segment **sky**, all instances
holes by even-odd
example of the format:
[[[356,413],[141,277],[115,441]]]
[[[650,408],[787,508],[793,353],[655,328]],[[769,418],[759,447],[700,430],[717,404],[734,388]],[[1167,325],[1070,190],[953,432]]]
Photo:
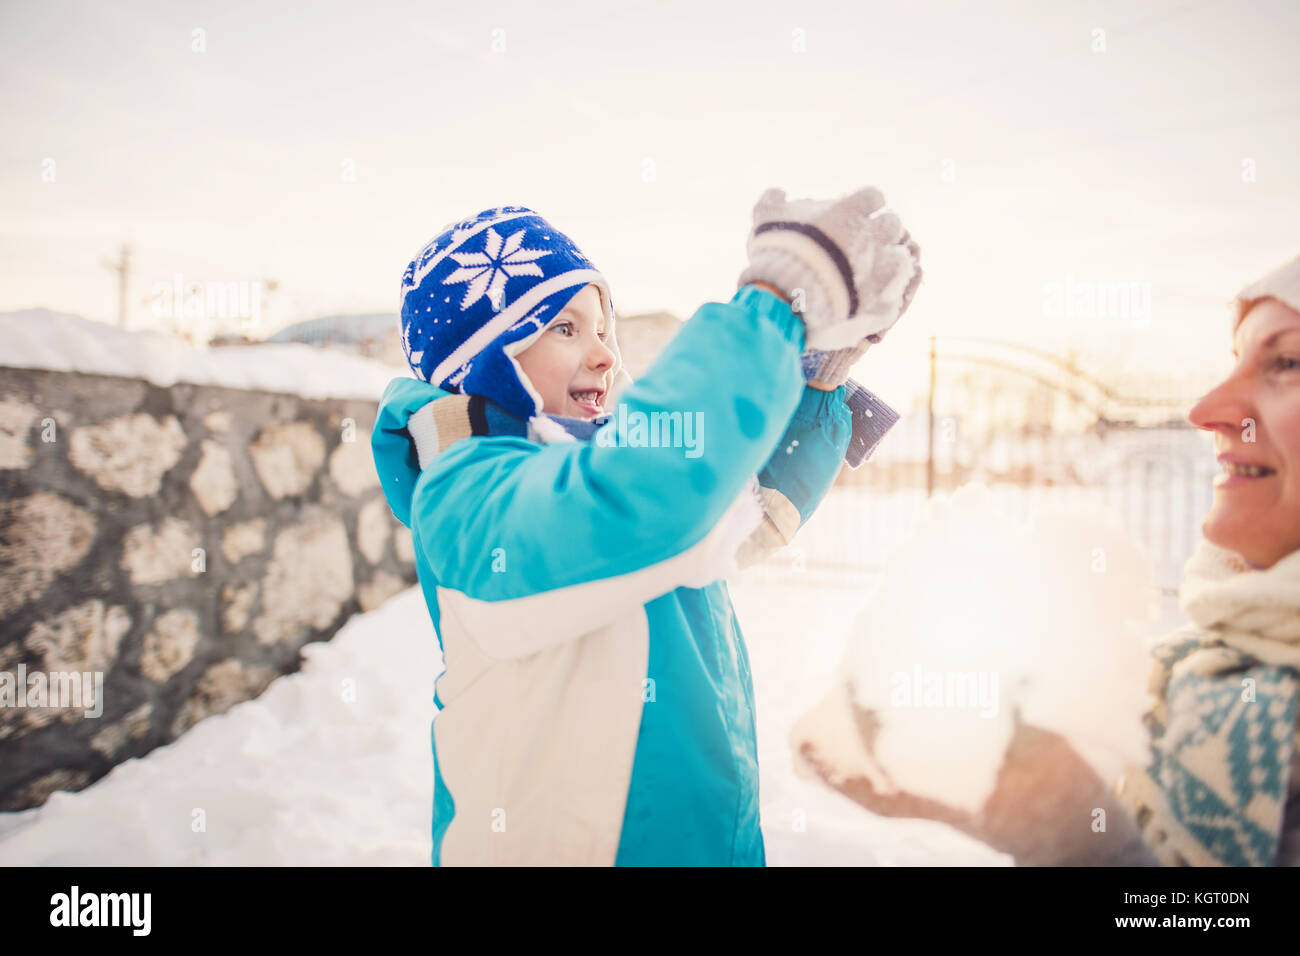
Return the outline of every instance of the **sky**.
[[[157,289],[175,282],[277,282],[262,300],[259,333],[325,313],[394,311],[404,265],[446,223],[492,206],[526,204],[573,237],[608,278],[620,313],[666,309],[682,317],[734,293],[755,200],[770,185],[797,197],[829,198],[875,184],[921,243],[925,280],[909,313],[858,369],[894,397],[923,382],[929,335],[946,355],[966,336],[1082,353],[1090,366],[1117,380],[1167,375],[1187,391],[1228,368],[1228,303],[1242,285],[1300,252],[1300,58],[1294,53],[1300,10],[1293,2],[1058,2],[1053,4],[924,2],[575,3],[317,3],[309,9],[249,2],[112,3],[5,0],[0,15],[0,312],[40,306],[116,322],[117,278],[104,264],[125,241],[133,247],[130,328],[156,327]],[[1107,287],[1129,292],[1129,309],[1089,310],[1086,294]]]

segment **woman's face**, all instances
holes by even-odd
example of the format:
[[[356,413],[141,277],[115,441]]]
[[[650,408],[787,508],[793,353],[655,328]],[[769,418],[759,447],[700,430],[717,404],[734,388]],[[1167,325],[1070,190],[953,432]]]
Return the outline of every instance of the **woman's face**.
[[[1300,547],[1300,314],[1275,299],[1266,299],[1249,310],[1234,336],[1235,367],[1225,381],[1202,398],[1187,415],[1191,423],[1215,433],[1216,453],[1224,471],[1216,478],[1213,504],[1201,527],[1208,541],[1237,553],[1258,568],[1267,568]]]

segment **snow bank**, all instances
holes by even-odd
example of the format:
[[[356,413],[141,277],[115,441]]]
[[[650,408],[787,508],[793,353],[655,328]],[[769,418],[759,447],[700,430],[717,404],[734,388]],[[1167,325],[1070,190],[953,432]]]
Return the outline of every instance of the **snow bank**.
[[[1022,721],[1063,734],[1104,779],[1114,780],[1126,763],[1144,760],[1146,735],[1140,719],[1146,707],[1147,640],[1156,605],[1148,563],[1124,532],[1099,508],[1040,507],[1025,523],[1015,522],[994,506],[986,488],[967,486],[949,499],[935,498],[911,539],[889,561],[874,593],[856,619],[848,650],[824,699],[801,719],[790,739],[796,750],[809,741],[841,780],[864,774],[884,794],[900,789],[976,812],[991,792],[1019,710]],[[880,723],[873,756],[868,754],[849,704],[874,713]]]
[[[0,365],[142,378],[162,387],[181,382],[290,393],[307,398],[351,398],[378,399],[390,380],[404,373],[401,369],[343,351],[322,349],[299,343],[230,346],[199,350],[174,337],[159,332],[127,331],[77,316],[42,308],[0,314]]]

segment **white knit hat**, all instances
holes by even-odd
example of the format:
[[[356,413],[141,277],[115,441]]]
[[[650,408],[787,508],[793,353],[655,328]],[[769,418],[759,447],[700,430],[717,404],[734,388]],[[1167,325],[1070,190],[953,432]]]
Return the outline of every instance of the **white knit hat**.
[[[1295,311],[1300,313],[1300,255],[1242,289],[1236,297],[1237,310],[1233,323],[1234,332],[1249,311],[1260,301],[1266,298],[1277,299]]]

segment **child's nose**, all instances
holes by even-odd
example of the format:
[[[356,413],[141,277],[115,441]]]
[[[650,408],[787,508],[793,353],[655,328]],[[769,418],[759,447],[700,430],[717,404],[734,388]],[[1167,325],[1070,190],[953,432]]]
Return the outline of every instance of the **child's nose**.
[[[589,366],[592,370],[611,368],[614,361],[614,353],[605,343],[598,340],[589,352],[588,359]]]

